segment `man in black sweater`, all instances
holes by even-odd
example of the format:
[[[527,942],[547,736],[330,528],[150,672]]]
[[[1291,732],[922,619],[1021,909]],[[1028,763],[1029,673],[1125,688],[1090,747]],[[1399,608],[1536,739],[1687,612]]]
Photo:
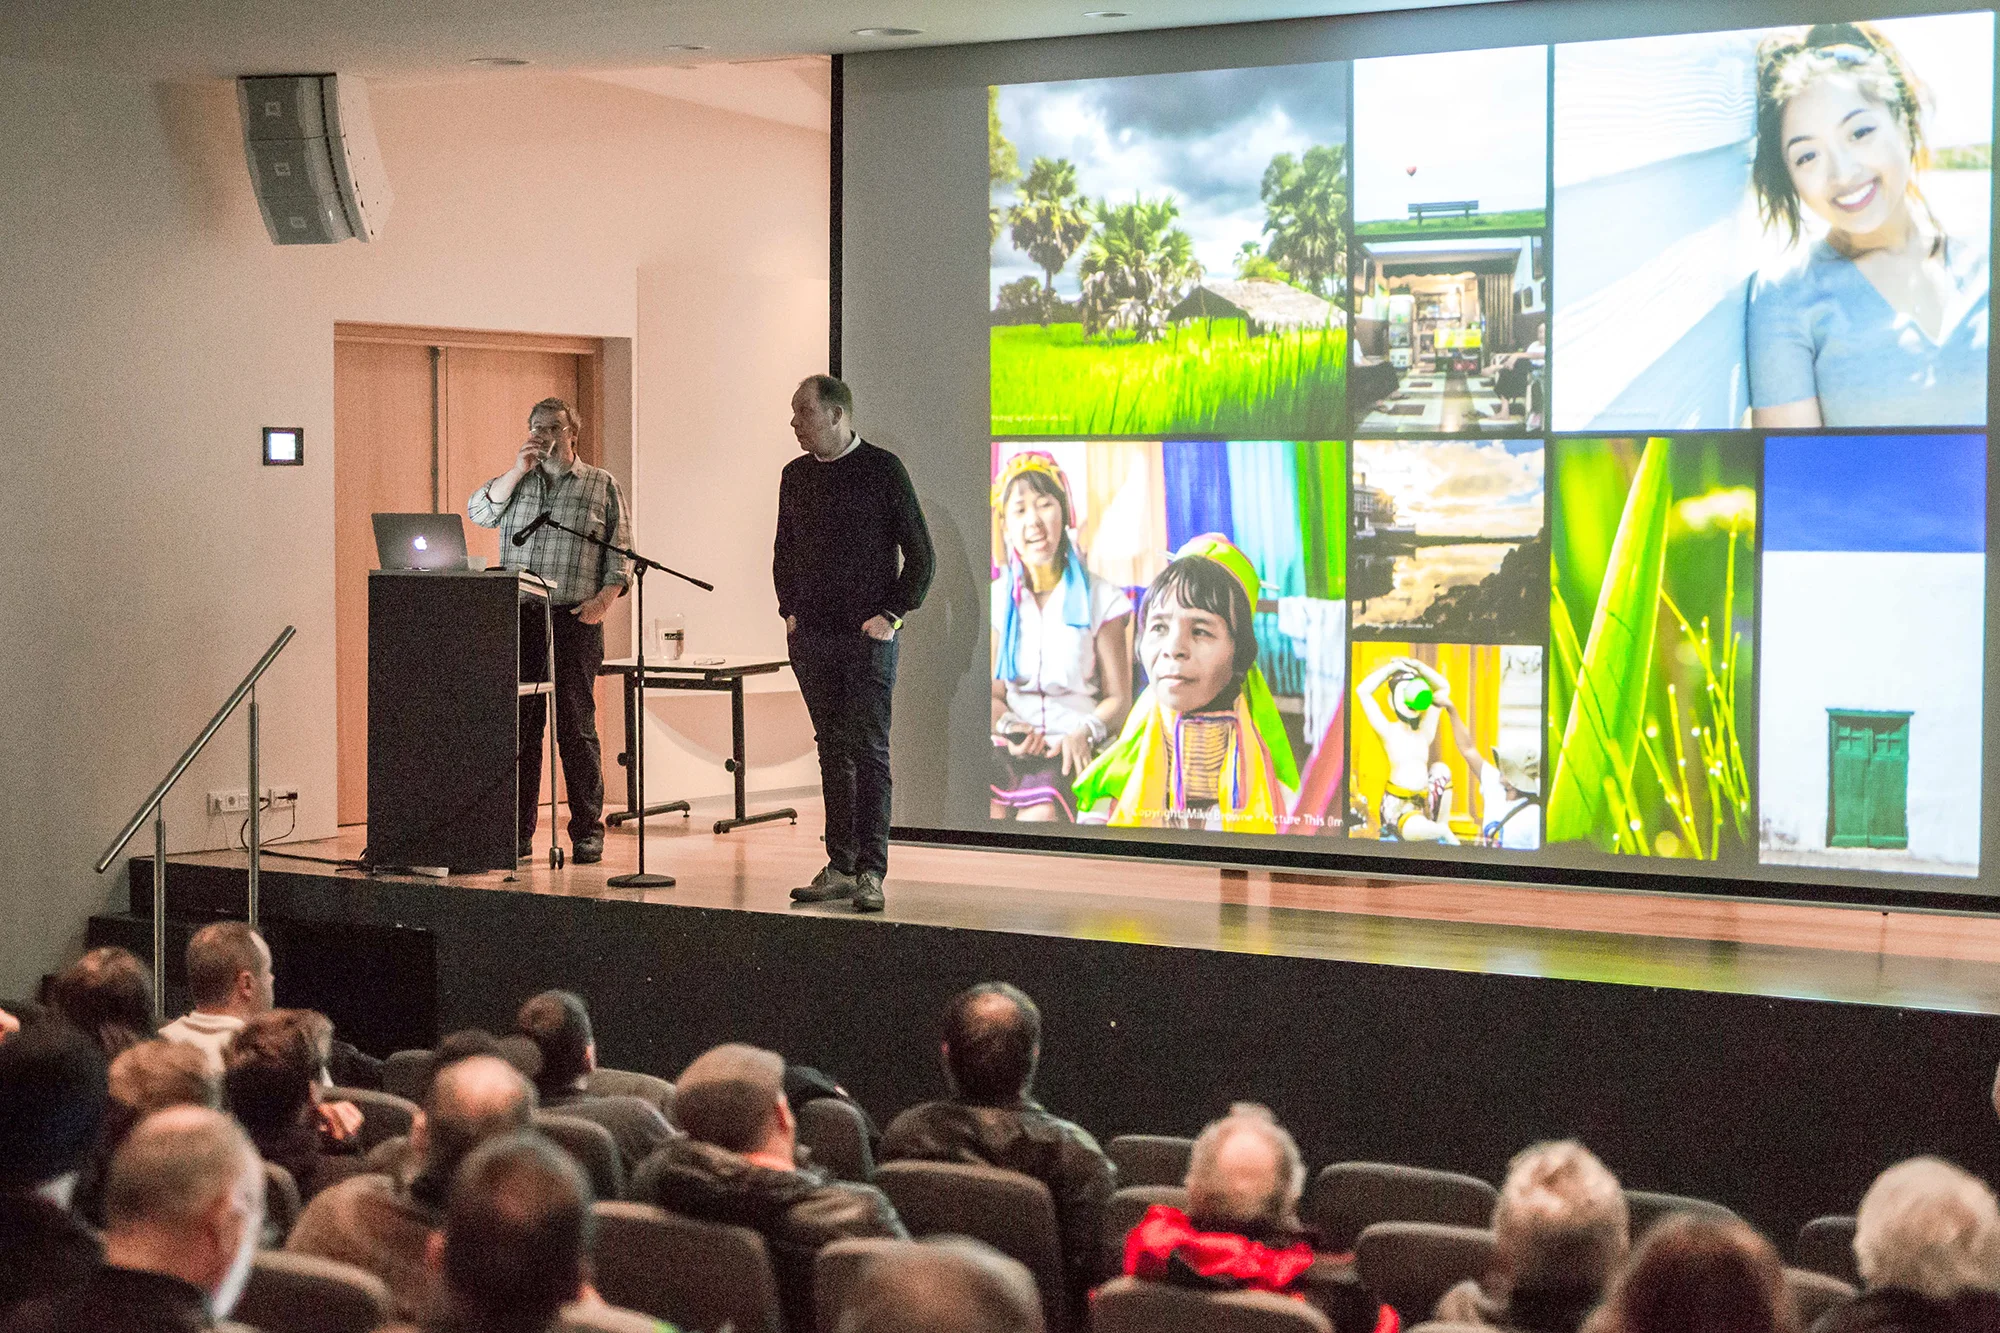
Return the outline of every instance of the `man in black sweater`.
[[[785,618],[791,662],[814,726],[821,767],[829,864],[791,897],[804,903],[851,899],[857,912],[882,910],[891,799],[889,733],[899,631],[904,616],[919,607],[935,570],[933,546],[909,476],[898,457],[861,439],[852,427],[853,401],[849,386],[829,376],[812,376],[801,383],[792,400],[792,430],[808,456],[793,460],[782,472],[773,570],[780,614]]]

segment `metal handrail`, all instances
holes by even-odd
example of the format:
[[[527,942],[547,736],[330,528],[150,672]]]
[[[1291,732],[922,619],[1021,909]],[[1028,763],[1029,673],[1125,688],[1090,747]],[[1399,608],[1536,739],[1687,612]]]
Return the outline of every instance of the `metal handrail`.
[[[247,918],[253,930],[258,923],[261,822],[260,744],[259,711],[255,695],[256,683],[297,633],[294,626],[286,626],[119,833],[95,865],[96,873],[103,874],[151,815],[156,826],[153,874],[154,980],[156,1008],[164,1009],[166,873],[164,799],[236,709],[248,699],[248,757],[249,801]]]

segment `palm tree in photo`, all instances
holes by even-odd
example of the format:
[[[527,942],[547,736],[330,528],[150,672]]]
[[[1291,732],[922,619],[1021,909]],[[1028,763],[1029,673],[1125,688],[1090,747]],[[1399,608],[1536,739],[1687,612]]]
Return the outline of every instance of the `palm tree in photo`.
[[[989,132],[989,174],[990,190],[1013,186],[1020,176],[1018,154],[1015,145],[1006,137],[999,112],[999,88],[991,85],[988,90]],[[1004,226],[1004,211],[996,206],[989,206],[990,244],[998,240]]]
[[[1044,308],[1053,309],[1057,303],[1053,280],[1090,233],[1092,219],[1088,202],[1080,196],[1075,165],[1066,159],[1035,158],[1017,189],[1018,202],[1006,211],[1013,245],[1044,270]]]
[[[1091,236],[1078,272],[1082,280],[1082,312],[1085,333],[1129,329],[1142,341],[1155,341],[1164,329],[1167,314],[1201,276],[1202,266],[1195,260],[1189,235],[1176,225],[1179,208],[1171,197],[1113,205],[1101,201],[1097,206],[1098,230]]]
[[[1271,236],[1265,254],[1290,274],[1294,283],[1322,296],[1337,295],[1344,289],[1346,264],[1345,221],[1348,206],[1345,146],[1317,145],[1298,158],[1287,152],[1274,156],[1264,174],[1260,192],[1266,211],[1265,232]]]

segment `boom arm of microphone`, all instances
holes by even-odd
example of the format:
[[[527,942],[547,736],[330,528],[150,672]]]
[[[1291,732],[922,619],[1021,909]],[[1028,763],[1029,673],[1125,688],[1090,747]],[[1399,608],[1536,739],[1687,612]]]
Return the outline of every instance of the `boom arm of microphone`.
[[[552,520],[552,512],[544,511],[512,538],[512,544],[518,547],[526,543],[530,537],[542,527]]]

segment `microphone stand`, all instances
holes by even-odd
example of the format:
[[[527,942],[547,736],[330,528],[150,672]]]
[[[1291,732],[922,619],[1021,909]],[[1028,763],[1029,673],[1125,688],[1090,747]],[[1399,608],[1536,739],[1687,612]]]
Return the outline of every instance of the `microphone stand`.
[[[645,715],[644,710],[645,664],[643,594],[645,574],[654,569],[709,592],[715,589],[710,583],[673,569],[595,535],[568,526],[546,515],[540,516],[544,526],[566,533],[631,561],[636,572],[635,608],[639,624],[635,655],[640,705],[637,711],[636,736],[626,738],[637,788],[638,806],[638,869],[636,873],[612,877],[606,881],[608,887],[661,888],[675,886],[676,880],[671,875],[649,874],[646,870],[645,820],[646,816],[644,750]]]

